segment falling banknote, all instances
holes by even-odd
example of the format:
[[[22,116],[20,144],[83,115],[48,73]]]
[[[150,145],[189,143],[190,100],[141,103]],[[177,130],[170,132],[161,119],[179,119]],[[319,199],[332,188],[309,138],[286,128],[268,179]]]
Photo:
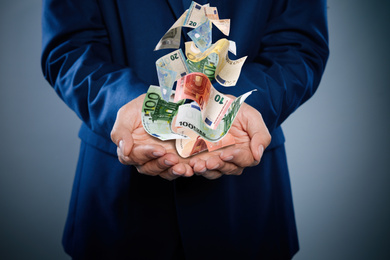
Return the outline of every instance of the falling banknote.
[[[217,13],[213,11],[217,9],[214,7],[210,7],[209,4],[201,5],[193,1],[189,9],[184,12],[180,17],[170,28],[159,41],[154,50],[167,49],[171,48],[176,49],[180,47],[181,31],[182,27],[195,28],[205,23],[208,19],[220,30],[226,35],[229,35],[230,25],[230,19],[219,20]],[[205,9],[210,8],[212,9]]]
[[[230,106],[233,100],[227,96],[217,91],[212,85],[210,81],[207,76],[201,73],[191,73],[177,80],[176,92],[174,102],[185,99],[190,99],[197,102],[200,108],[202,115],[203,120],[208,127],[212,129],[216,128]]]
[[[207,19],[206,22],[205,22],[196,28],[189,32],[188,33],[189,37],[192,39],[195,44],[199,49],[202,52],[206,51],[211,45],[212,39],[212,26],[210,20]]]
[[[148,91],[144,100],[142,111],[142,123],[144,128],[147,133],[164,141],[173,139],[188,138],[187,136],[183,135],[173,132],[171,127],[171,123],[174,117],[177,113],[179,106],[183,104],[183,102],[174,103],[172,98],[167,102],[162,98],[160,88],[153,85],[149,87]]]
[[[169,101],[171,94],[173,85],[175,81],[189,73],[189,68],[188,70],[187,64],[185,60],[184,55],[181,49],[180,49],[166,55],[162,57],[156,61],[156,67],[158,76],[159,84],[161,88],[162,97],[165,101]]]
[[[160,86],[150,86],[144,100],[142,111],[142,123],[146,132],[162,141],[176,139],[176,148],[179,155],[185,158],[207,150],[211,152],[220,148],[235,144],[235,138],[229,131],[236,117],[241,106],[245,100],[253,91],[249,91],[235,99],[216,90],[210,81],[216,80],[220,84],[226,87],[235,86],[241,72],[246,57],[231,61],[228,56],[229,52],[236,54],[236,43],[225,39],[221,39],[212,44],[212,26],[216,27],[224,34],[228,36],[230,32],[230,19],[220,19],[217,8],[208,4],[202,5],[192,1],[190,6],[169,29],[158,42],[154,50],[167,49],[178,49],[160,58],[156,62],[157,75]],[[183,26],[192,29],[187,33],[192,41],[185,43],[185,56],[180,48]],[[177,90],[173,90],[175,81]],[[185,102],[192,99],[192,103]]]
[[[237,60],[232,61],[228,57],[229,48],[234,50],[234,46],[231,47],[232,43],[225,39],[221,39],[204,52],[200,51],[193,42],[186,42],[185,47],[185,52],[190,64],[198,63],[206,59],[209,59],[209,55],[217,55],[219,58],[213,57],[214,60],[218,60],[215,70],[215,78],[217,82],[224,86],[234,86],[237,82],[243,65],[247,57],[246,56]],[[191,71],[191,65],[189,65],[190,69]]]

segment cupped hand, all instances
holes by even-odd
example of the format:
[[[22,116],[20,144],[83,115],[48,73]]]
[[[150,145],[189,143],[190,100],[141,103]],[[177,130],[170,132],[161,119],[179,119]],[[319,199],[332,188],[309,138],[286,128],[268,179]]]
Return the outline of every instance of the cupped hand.
[[[119,161],[123,164],[135,166],[140,173],[153,176],[159,176],[165,179],[172,180],[180,176],[189,177],[193,175],[193,169],[187,164],[188,160],[184,160],[177,154],[174,142],[174,140],[168,141],[163,141],[151,136],[144,130],[141,119],[141,112],[145,93],[137,98],[131,101],[119,109],[115,123],[111,132],[111,139],[117,146],[117,153]]]
[[[246,167],[250,167],[259,164],[265,148],[271,143],[271,136],[266,126],[260,113],[253,107],[245,103],[243,103],[237,115],[229,132],[235,139],[235,145],[230,146],[208,153],[201,153],[191,158],[189,163],[196,175],[201,175],[209,179],[215,179],[220,177],[223,175],[240,175]]]

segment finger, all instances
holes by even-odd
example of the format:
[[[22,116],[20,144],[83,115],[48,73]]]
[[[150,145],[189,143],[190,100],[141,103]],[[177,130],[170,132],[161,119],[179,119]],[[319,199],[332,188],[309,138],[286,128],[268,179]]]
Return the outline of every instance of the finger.
[[[254,118],[259,118],[259,120],[249,120],[249,118],[247,118],[247,132],[251,140],[250,143],[250,148],[252,153],[255,160],[259,162],[262,156],[264,149],[270,144],[271,140],[271,136],[264,122],[260,113],[256,110],[257,111],[253,111],[254,116],[251,116],[251,118],[256,117]]]
[[[221,174],[226,175],[241,175],[243,171],[244,167],[240,167],[234,163],[226,162],[224,162],[221,166],[216,169],[215,170],[219,171]]]
[[[187,169],[187,168],[184,163],[179,163],[171,167],[165,171],[162,172],[158,175],[161,177],[167,180],[171,180],[170,181],[182,176],[185,176]]]
[[[140,165],[144,164],[149,161],[154,159],[159,158],[165,155],[166,151],[164,147],[160,145],[154,144],[148,144],[146,145],[134,145],[132,150],[128,156],[135,164]],[[126,157],[126,153],[122,153],[125,155]]]
[[[159,175],[160,177],[169,181],[171,181],[178,178],[179,177],[181,176],[177,176],[170,173],[167,171],[165,171],[160,174]]]
[[[132,161],[128,156],[124,156],[122,153],[121,149],[118,146],[117,149],[117,153],[118,159],[120,162],[121,163],[125,165],[135,165]]]
[[[137,168],[139,172],[144,174],[154,176],[159,175],[166,171],[170,168],[175,165],[179,162],[179,160],[177,156],[173,154],[167,154],[159,158],[150,160],[144,164],[143,165],[139,165]]]
[[[217,170],[221,167],[222,167],[224,163],[218,155],[214,155],[207,158],[206,163],[207,170]]]
[[[192,158],[189,163],[189,166],[192,167],[194,174],[199,175],[200,175],[207,171],[206,162],[206,161],[199,158]]]
[[[133,121],[129,121],[125,119],[127,119],[127,115],[126,110],[129,106],[129,102],[128,104],[122,107],[118,110],[116,120],[110,134],[111,138],[112,141],[121,149],[123,154],[127,157],[129,155],[132,148],[134,142],[132,137],[132,133],[135,128],[134,124],[137,122]],[[125,125],[124,122],[128,124]]]
[[[220,178],[222,175],[222,173],[218,171],[211,170],[211,171],[209,170],[205,172],[201,175],[207,179],[212,180],[214,180]]]
[[[249,149],[248,147],[237,146],[233,146],[235,147],[228,148],[223,151],[220,156],[221,160],[225,162],[228,162],[234,164],[238,167],[244,168],[246,167],[253,166],[256,162],[252,153]]]
[[[175,175],[185,177],[189,177],[193,176],[194,173],[192,167],[190,166],[186,163],[179,163],[172,167],[172,173]],[[180,166],[180,170],[179,168]]]

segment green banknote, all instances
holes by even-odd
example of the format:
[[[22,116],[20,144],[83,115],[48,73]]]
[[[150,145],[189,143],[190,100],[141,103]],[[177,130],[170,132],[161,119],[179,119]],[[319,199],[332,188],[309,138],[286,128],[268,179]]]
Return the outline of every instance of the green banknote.
[[[173,132],[171,126],[172,121],[177,113],[179,106],[183,104],[184,100],[174,103],[172,97],[169,101],[165,101],[162,97],[160,87],[151,85],[149,88],[143,103],[142,112],[142,123],[144,128],[146,132],[155,137],[163,141],[167,140],[176,139],[187,138],[187,136]]]
[[[219,61],[219,57],[217,53],[211,53],[205,58],[204,59],[197,62],[187,59],[187,65],[190,72],[197,72],[205,74],[210,80],[211,81],[215,79],[215,72]]]

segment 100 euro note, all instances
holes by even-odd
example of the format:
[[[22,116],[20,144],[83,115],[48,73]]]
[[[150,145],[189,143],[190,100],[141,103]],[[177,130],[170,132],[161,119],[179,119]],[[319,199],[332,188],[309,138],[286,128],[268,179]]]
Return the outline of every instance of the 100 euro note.
[[[176,102],[180,100],[186,99],[190,99],[197,102],[199,106],[201,111],[202,119],[207,126],[212,129],[216,129],[226,112],[229,108],[233,100],[227,96],[217,91],[212,85],[210,81],[207,76],[201,73],[191,73],[177,80],[176,91],[174,101]]]
[[[142,123],[144,128],[146,132],[155,137],[163,141],[175,139],[188,138],[187,136],[172,131],[171,124],[174,117],[177,113],[179,106],[183,104],[183,101],[174,103],[172,98],[168,101],[166,101],[162,98],[160,88],[156,86],[151,85],[148,90],[145,97],[142,109]]]

